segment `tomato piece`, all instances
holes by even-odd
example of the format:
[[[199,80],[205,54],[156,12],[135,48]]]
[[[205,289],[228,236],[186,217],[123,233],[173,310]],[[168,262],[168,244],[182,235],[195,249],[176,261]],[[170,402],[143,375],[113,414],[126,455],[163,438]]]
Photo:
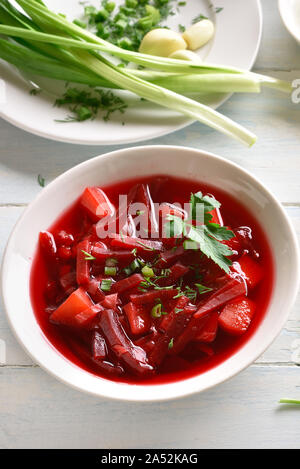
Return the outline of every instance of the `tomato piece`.
[[[246,287],[243,281],[240,281],[232,277],[225,286],[219,289],[209,297],[207,301],[201,306],[195,314],[195,318],[198,318],[204,316],[210,312],[225,305],[228,302],[239,296],[246,294]]]
[[[137,286],[143,281],[144,281],[144,277],[140,274],[134,274],[124,279],[120,280],[113,284],[112,289],[113,292],[123,293],[124,291],[129,290]]]
[[[130,302],[123,307],[124,312],[125,311],[129,324],[132,334],[136,335],[140,335],[145,334],[150,330],[151,324],[150,313],[141,307],[137,307],[134,303]]]
[[[199,334],[195,336],[195,341],[209,343],[214,341],[216,337],[218,326],[218,320],[219,316],[218,312],[212,312],[205,325]]]
[[[114,293],[116,294],[112,294],[105,296],[104,300],[101,303],[104,308],[112,309],[115,310],[117,309],[118,299],[118,293]]]
[[[130,297],[131,302],[135,304],[140,305],[152,303],[154,304],[156,299],[160,298],[162,301],[171,299],[178,294],[178,290],[176,289],[162,289],[158,290],[151,290],[145,293],[137,294],[131,294]]]
[[[80,287],[69,296],[50,316],[51,321],[69,326],[73,326],[79,324],[75,320],[75,316],[89,308],[93,305],[93,302],[82,287]]]
[[[249,255],[245,255],[239,259],[237,263],[234,263],[233,267],[237,272],[242,273],[246,281],[249,288],[253,288],[261,281],[263,277],[263,273],[262,269],[257,262],[254,261]]]
[[[235,335],[242,335],[248,328],[255,313],[256,305],[253,301],[246,297],[243,297],[234,302],[228,303],[223,309],[219,317],[219,324],[221,328],[230,334]]]
[[[104,192],[100,188],[96,187],[87,187],[84,191],[81,197],[80,202],[82,206],[86,211],[91,218],[95,221],[99,220],[105,217],[110,216],[114,214],[115,210],[113,206]]]
[[[77,282],[80,286],[81,285],[88,283],[90,278],[90,266],[91,260],[87,260],[87,255],[91,254],[91,244],[88,240],[84,240],[78,244],[77,249],[76,272]]]
[[[57,249],[54,237],[50,232],[46,231],[42,231],[39,235],[39,241],[42,248],[48,257],[56,257],[57,251]]]

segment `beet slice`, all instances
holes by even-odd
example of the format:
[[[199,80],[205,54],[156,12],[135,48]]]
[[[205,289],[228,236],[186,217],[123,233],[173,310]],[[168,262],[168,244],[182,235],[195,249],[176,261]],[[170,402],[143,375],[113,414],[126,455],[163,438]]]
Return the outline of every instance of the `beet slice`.
[[[140,274],[133,274],[133,275],[118,281],[114,283],[111,289],[114,292],[122,293],[133,288],[137,286],[142,282],[144,281],[144,277]]]
[[[212,312],[205,325],[201,331],[195,338],[196,341],[199,342],[209,343],[214,341],[215,340],[218,328],[218,320],[219,316],[218,312]]]
[[[139,335],[146,334],[149,330],[151,326],[151,320],[149,311],[145,310],[143,307],[139,307],[131,302],[122,307],[125,312],[128,320],[128,321],[132,334]]]
[[[169,300],[173,298],[178,294],[178,290],[176,289],[160,289],[158,290],[151,290],[145,293],[137,294],[132,294],[130,295],[130,299],[134,304],[138,305],[142,305],[152,303],[154,304],[155,302],[158,298],[162,300],[162,301]]]
[[[225,286],[219,289],[209,297],[209,298],[198,310],[195,314],[195,318],[199,318],[204,316],[208,313],[214,310],[223,306],[228,302],[235,298],[246,294],[246,287],[244,282],[234,278],[232,278]]]
[[[117,247],[124,249],[131,249],[131,250],[135,248],[139,251],[153,251],[153,253],[156,251],[161,251],[163,247],[162,241],[156,241],[140,238],[135,238],[123,235],[123,236],[116,234],[110,236],[112,237],[111,245]]]
[[[107,348],[105,340],[103,336],[97,331],[95,331],[93,335],[92,342],[92,351],[94,360],[99,361],[103,361],[107,356]]]
[[[92,253],[91,252],[91,244],[88,240],[84,240],[78,244],[77,249],[76,275],[78,285],[83,285],[88,283],[90,278],[90,263],[91,261],[87,259],[87,255]]]
[[[144,350],[139,347],[135,346],[126,334],[115,311],[107,309],[103,311],[100,317],[99,324],[107,344],[116,357],[124,364],[124,366],[137,375],[143,376],[153,373],[153,367],[148,363],[147,356]]]
[[[175,307],[169,314],[169,320],[165,332],[158,340],[154,347],[149,356],[149,361],[153,366],[158,367],[162,362],[171,348],[173,348],[175,342],[182,330],[186,328],[190,320],[190,315],[185,311],[184,307],[189,301],[187,297],[182,297],[177,300]]]

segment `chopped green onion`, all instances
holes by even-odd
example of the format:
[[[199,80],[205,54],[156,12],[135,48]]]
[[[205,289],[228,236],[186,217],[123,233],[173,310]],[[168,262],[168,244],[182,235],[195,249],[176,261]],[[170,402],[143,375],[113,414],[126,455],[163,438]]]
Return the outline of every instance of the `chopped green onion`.
[[[112,284],[112,280],[110,279],[104,279],[101,281],[101,285],[100,287],[102,291],[110,291]]]
[[[174,348],[173,347],[174,343],[174,338],[172,338],[169,343],[168,345],[168,349]]]
[[[144,277],[150,278],[155,276],[153,269],[151,268],[146,265],[142,268],[142,273]]]
[[[82,254],[85,254],[85,260],[95,260],[96,258],[89,253],[83,250],[80,251],[84,253]]]
[[[140,270],[141,266],[139,261],[138,259],[134,259],[130,265],[130,268],[132,272],[135,272],[136,270]]]
[[[104,270],[105,275],[114,276],[117,274],[117,268],[115,267],[108,267],[106,266]]]
[[[76,25],[80,27],[85,29],[87,27],[86,23],[85,23],[82,21],[78,19],[74,19],[73,22]]]
[[[156,304],[151,310],[151,315],[153,318],[157,318],[161,317],[162,313],[162,304],[160,303]]]

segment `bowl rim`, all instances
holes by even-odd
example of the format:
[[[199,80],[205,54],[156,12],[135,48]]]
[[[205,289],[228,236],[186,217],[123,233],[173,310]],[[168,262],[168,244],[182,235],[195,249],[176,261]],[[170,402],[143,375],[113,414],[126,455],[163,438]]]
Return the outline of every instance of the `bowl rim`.
[[[228,380],[242,371],[253,363],[274,341],[281,331],[295,302],[300,283],[300,251],[295,230],[289,218],[279,200],[252,174],[237,164],[223,157],[204,150],[184,146],[166,145],[145,145],[120,149],[93,157],[71,168],[50,182],[27,207],[15,225],[8,239],[3,256],[0,275],[3,303],[9,325],[19,343],[32,360],[48,373],[63,383],[75,389],[97,397],[113,400],[132,402],[160,402],[177,399],[205,391]],[[253,182],[260,191],[275,205],[286,225],[292,249],[294,253],[295,274],[293,284],[285,309],[281,314],[281,319],[270,337],[257,349],[256,353],[245,359],[242,366],[236,367],[224,377],[215,379],[213,383],[190,390],[186,387],[184,391],[175,392],[170,396],[160,396],[153,393],[152,397],[128,396],[122,396],[122,386],[135,386],[130,384],[113,382],[120,386],[120,395],[111,396],[106,393],[102,393],[97,390],[88,389],[79,384],[74,384],[40,361],[39,357],[27,347],[15,328],[13,321],[14,312],[9,311],[8,300],[8,294],[5,290],[5,278],[11,252],[12,252],[14,239],[19,227],[28,216],[35,205],[42,199],[47,197],[47,192],[53,187],[67,179],[72,175],[79,173],[85,168],[92,164],[99,165],[104,158],[122,157],[127,153],[141,152],[145,150],[152,151],[162,151],[167,150],[192,153],[213,159],[219,163],[237,170]],[[140,387],[146,387],[154,390],[158,387],[170,387],[178,382],[152,386],[146,385]],[[183,380],[178,383],[187,382],[191,379],[196,379],[204,375],[200,374],[194,377]],[[44,339],[51,345],[43,332]],[[88,373],[84,370],[77,366],[80,371]],[[35,314],[31,305],[30,305],[33,316]],[[213,368],[215,369],[222,365],[222,363]],[[253,339],[254,335],[249,341]]]
[[[295,30],[291,25],[289,21],[287,21],[287,17],[285,13],[285,12],[287,9],[287,4],[285,0],[278,0],[278,7],[281,18],[283,23],[287,30],[294,39],[299,43],[300,43],[300,31],[298,35],[297,35]]]

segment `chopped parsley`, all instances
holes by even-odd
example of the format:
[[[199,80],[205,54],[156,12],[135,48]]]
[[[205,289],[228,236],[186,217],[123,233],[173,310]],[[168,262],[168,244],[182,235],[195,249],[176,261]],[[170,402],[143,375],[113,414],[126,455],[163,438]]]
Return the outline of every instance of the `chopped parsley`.
[[[45,177],[44,179],[40,173],[37,178],[38,183],[41,187],[45,187]]]
[[[69,88],[63,95],[63,96],[55,101],[55,106],[60,107],[63,105],[68,105],[68,109],[72,113],[63,120],[57,120],[57,122],[80,122],[88,120],[94,120],[97,116],[99,112],[101,112],[103,121],[108,121],[112,113],[117,112],[124,113],[128,105],[119,97],[115,95],[109,90],[94,89],[93,92],[75,88]]]

